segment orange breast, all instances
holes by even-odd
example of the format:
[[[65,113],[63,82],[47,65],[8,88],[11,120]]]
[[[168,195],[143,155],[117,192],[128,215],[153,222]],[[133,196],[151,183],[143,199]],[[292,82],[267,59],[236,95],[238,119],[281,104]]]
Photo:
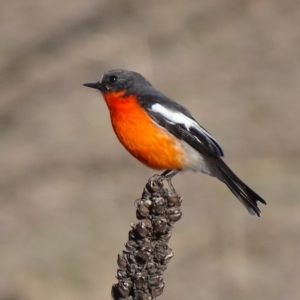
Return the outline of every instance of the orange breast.
[[[179,141],[176,140],[174,136],[157,126],[148,115],[133,96],[122,98],[125,92],[111,94],[103,95],[110,111],[112,125],[118,138],[123,145],[133,156],[146,165],[154,169],[184,169],[184,151]]]

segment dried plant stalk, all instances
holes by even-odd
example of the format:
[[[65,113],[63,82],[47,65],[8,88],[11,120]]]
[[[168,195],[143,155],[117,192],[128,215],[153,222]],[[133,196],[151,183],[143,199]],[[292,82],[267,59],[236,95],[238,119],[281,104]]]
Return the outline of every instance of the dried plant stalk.
[[[137,300],[146,300],[154,299],[162,294],[165,284],[163,278],[163,274],[166,269],[169,262],[174,255],[173,251],[168,243],[171,237],[173,224],[179,220],[182,216],[181,207],[182,197],[177,194],[169,179],[163,176],[155,175],[148,182],[145,187],[141,198],[136,201],[137,210],[136,215],[139,222],[131,225],[132,228],[129,233],[129,239],[125,246],[126,250],[119,254],[117,262],[119,267],[117,274],[118,283],[114,284],[112,288],[112,297],[116,300],[124,299]]]

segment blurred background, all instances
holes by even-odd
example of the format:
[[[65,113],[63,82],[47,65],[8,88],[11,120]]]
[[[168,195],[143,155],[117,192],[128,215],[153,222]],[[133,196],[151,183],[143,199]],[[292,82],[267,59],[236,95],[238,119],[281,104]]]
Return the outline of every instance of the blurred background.
[[[83,83],[96,81],[110,68],[124,68],[140,72],[162,92],[189,108],[195,117],[223,146],[226,161],[238,175],[268,202],[267,206],[260,205],[263,215],[260,219],[251,216],[224,185],[212,178],[199,174],[180,174],[173,180],[177,191],[184,196],[183,219],[176,225],[171,242],[175,255],[166,273],[166,286],[162,299],[269,299],[300,299],[300,199],[300,141],[299,137],[300,51],[300,2],[296,0],[269,0],[143,1],[103,0],[99,1],[59,0],[13,0],[0,2],[0,171],[0,300],[48,300],[110,299],[111,284],[116,283],[117,255],[123,249],[131,223],[135,221],[134,200],[139,197],[148,178],[155,173],[137,162],[122,148],[112,130],[106,105],[98,92],[82,87]]]

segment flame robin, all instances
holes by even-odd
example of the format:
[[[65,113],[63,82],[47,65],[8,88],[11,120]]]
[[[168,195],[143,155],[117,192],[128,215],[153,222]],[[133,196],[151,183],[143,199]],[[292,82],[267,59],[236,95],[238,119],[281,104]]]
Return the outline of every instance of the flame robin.
[[[248,210],[252,215],[261,216],[261,212],[256,202],[267,203],[263,199],[238,178],[222,159],[224,152],[216,140],[195,120],[187,109],[158,91],[140,74],[132,71],[122,70],[110,70],[104,74],[101,80],[95,83],[87,83],[83,86],[99,90],[102,94],[110,112],[112,126],[120,142],[136,159],[151,168],[161,170],[167,170],[161,174],[170,179],[181,170],[189,170],[198,171],[217,178],[223,182]]]

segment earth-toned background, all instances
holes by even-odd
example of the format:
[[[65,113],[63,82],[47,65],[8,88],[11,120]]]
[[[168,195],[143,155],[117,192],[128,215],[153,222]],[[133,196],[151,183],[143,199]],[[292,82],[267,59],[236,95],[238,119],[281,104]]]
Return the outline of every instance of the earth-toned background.
[[[195,117],[221,143],[226,155],[225,160],[241,178],[268,201],[267,207],[261,205],[263,218],[252,218],[223,184],[210,177],[192,173],[180,174],[173,180],[177,191],[184,196],[183,218],[175,227],[171,244],[176,253],[165,275],[166,285],[162,299],[253,299],[257,300],[300,299],[300,153],[299,122],[300,102],[300,2],[296,0],[268,0],[146,1],[102,0],[98,1],[60,0],[12,0],[0,2],[0,221],[0,300],[49,300],[110,299],[111,285],[116,282],[117,254],[123,249],[131,223],[135,221],[134,200],[139,197],[148,178],[155,173],[134,160],[120,145],[111,128],[108,111],[102,97],[95,91],[82,87],[83,83],[97,81],[107,69],[124,68],[140,72],[161,91],[189,108]]]

